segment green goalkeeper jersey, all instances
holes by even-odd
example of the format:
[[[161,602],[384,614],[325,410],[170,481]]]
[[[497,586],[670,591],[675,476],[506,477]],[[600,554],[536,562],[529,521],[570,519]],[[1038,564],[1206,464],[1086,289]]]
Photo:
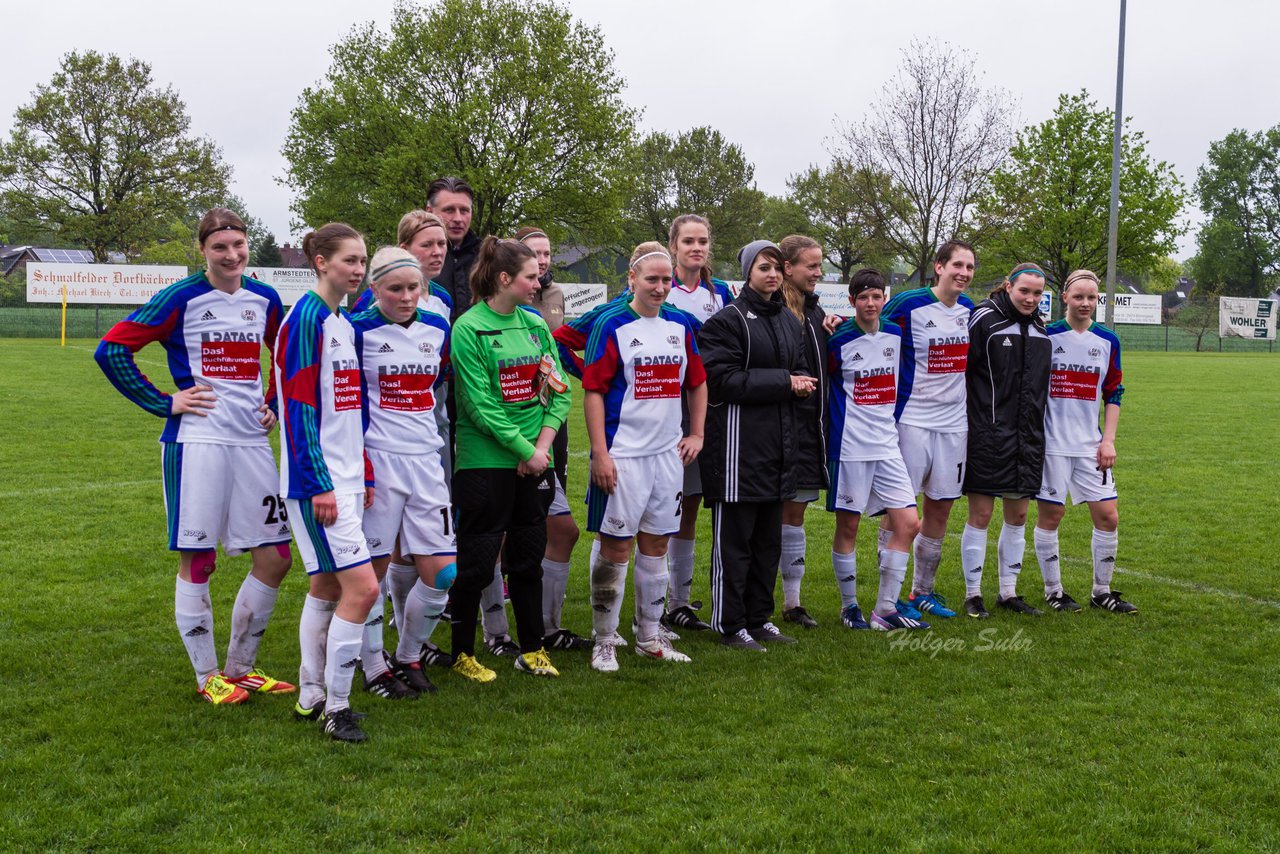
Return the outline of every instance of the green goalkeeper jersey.
[[[452,329],[451,353],[457,404],[456,445],[456,469],[514,468],[533,454],[537,437],[544,426],[557,431],[565,421],[572,401],[547,323],[535,312],[520,308],[504,316],[481,301],[459,317]]]

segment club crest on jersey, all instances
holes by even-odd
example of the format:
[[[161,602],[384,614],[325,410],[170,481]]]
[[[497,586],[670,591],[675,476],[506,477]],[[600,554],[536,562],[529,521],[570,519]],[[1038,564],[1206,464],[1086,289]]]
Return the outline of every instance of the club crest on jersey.
[[[893,348],[887,347],[883,349],[883,356],[890,359],[894,357],[894,352]]]
[[[704,304],[703,309],[708,315],[714,312],[714,307],[712,303],[708,303]]]
[[[528,336],[530,343],[534,345],[540,347],[542,343],[541,339],[537,333],[530,332]]]
[[[418,346],[419,351],[424,354],[430,354],[434,352],[434,348],[432,344],[428,342],[420,342]]]
[[[250,323],[256,321],[256,312],[251,309],[245,309],[241,314],[242,319]]]
[[[676,335],[672,335],[667,337],[668,343],[675,347],[679,347],[680,343],[680,339]]]
[[[1101,354],[1101,350],[1098,348],[1091,348],[1088,352],[1090,357],[1094,358],[1098,358]]]
[[[959,327],[963,327],[967,326],[967,317],[956,317],[956,325]]]

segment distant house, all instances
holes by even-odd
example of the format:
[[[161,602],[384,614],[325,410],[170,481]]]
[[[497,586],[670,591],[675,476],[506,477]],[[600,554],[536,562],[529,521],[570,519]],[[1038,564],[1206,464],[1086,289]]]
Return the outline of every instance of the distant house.
[[[0,274],[7,275],[18,269],[24,269],[27,263],[32,261],[50,263],[93,263],[92,253],[86,250],[70,249],[56,249],[27,246],[0,247]]]
[[[1185,277],[1179,277],[1177,285],[1171,290],[1162,294],[1162,309],[1166,311],[1175,311],[1183,307],[1189,299],[1196,285],[1195,281]]]
[[[281,266],[285,268],[298,268],[300,269],[309,267],[304,253],[300,246],[296,247],[287,242],[280,247],[280,251],[282,259]]]
[[[565,246],[552,254],[552,267],[564,270],[578,282],[617,282],[625,278],[629,268],[629,258],[606,250],[594,250],[579,246]]]

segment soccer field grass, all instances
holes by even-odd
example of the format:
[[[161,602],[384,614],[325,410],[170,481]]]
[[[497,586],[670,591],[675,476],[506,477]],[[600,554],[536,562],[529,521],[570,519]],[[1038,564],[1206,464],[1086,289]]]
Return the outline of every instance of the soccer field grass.
[[[338,745],[291,718],[289,697],[256,697],[244,707],[213,708],[200,701],[172,620],[175,559],[165,550],[156,420],[123,400],[97,371],[89,341],[0,340],[0,390],[6,440],[0,450],[0,847],[30,850],[225,849],[705,850],[1274,850],[1280,848],[1279,741],[1280,595],[1275,540],[1280,442],[1280,359],[1266,354],[1125,354],[1126,393],[1119,433],[1120,554],[1114,586],[1142,608],[1136,618],[1100,613],[938,621],[932,632],[907,638],[841,629],[829,557],[831,517],[811,509],[804,600],[822,626],[762,655],[729,651],[694,633],[681,644],[692,665],[661,665],[621,651],[621,672],[610,678],[590,670],[584,653],[553,653],[560,680],[521,677],[503,659],[496,684],[478,686],[433,668],[440,694],[397,705],[355,691],[353,705],[370,713],[366,745]],[[296,557],[259,656],[263,669],[292,681],[298,665],[297,623],[307,580]],[[1088,515],[1083,506],[1068,513],[1061,538],[1066,588],[1083,602],[1089,589]],[[221,558],[212,583],[219,653],[224,656],[231,606],[249,560]],[[588,632],[585,534],[574,557],[565,625]],[[957,560],[962,501],[944,551],[938,589],[957,604],[964,592]],[[575,403],[571,503],[581,520],[587,444]],[[874,530],[860,535],[862,605],[874,597]],[[1020,592],[1039,603],[1039,574],[1029,544]],[[706,599],[706,513],[693,594]],[[152,378],[166,377],[161,349],[152,347],[138,361]],[[984,581],[993,602],[995,572]]]

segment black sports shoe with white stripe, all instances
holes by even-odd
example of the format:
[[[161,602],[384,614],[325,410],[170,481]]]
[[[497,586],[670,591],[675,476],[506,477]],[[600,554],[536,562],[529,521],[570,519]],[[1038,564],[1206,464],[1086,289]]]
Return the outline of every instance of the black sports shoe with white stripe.
[[[687,629],[695,631],[705,631],[710,630],[711,626],[700,618],[690,606],[682,606],[664,614],[660,620],[662,625],[672,629]]]
[[[1029,616],[1042,616],[1043,612],[1025,602],[1021,596],[1014,596],[997,600],[997,607],[1012,611]]]
[[[367,680],[364,686],[364,690],[374,696],[392,700],[417,699],[420,693],[398,679],[389,669],[371,681]]]
[[[1082,610],[1080,605],[1068,594],[1064,591],[1060,591],[1052,596],[1046,596],[1046,601],[1054,611],[1078,612]]]
[[[351,743],[358,743],[366,740],[367,736],[357,723],[357,715],[349,708],[344,708],[330,714],[326,713],[321,716],[321,722],[325,733],[335,740]]]
[[[521,653],[521,648],[507,636],[496,636],[487,638],[485,643],[489,653],[497,657],[518,657]]]
[[[803,606],[796,606],[796,607],[784,610],[783,615],[784,622],[796,624],[808,629],[817,628],[819,623],[811,616]]]
[[[446,668],[451,668],[455,661],[454,656],[431,643],[428,642],[424,645],[420,661],[424,667],[431,666]]]
[[[1138,607],[1122,599],[1122,594],[1113,590],[1107,593],[1091,596],[1091,607],[1124,614],[1138,614]]]
[[[589,639],[578,635],[566,629],[561,629],[544,637],[543,645],[544,649],[569,650],[591,650],[595,644]]]

